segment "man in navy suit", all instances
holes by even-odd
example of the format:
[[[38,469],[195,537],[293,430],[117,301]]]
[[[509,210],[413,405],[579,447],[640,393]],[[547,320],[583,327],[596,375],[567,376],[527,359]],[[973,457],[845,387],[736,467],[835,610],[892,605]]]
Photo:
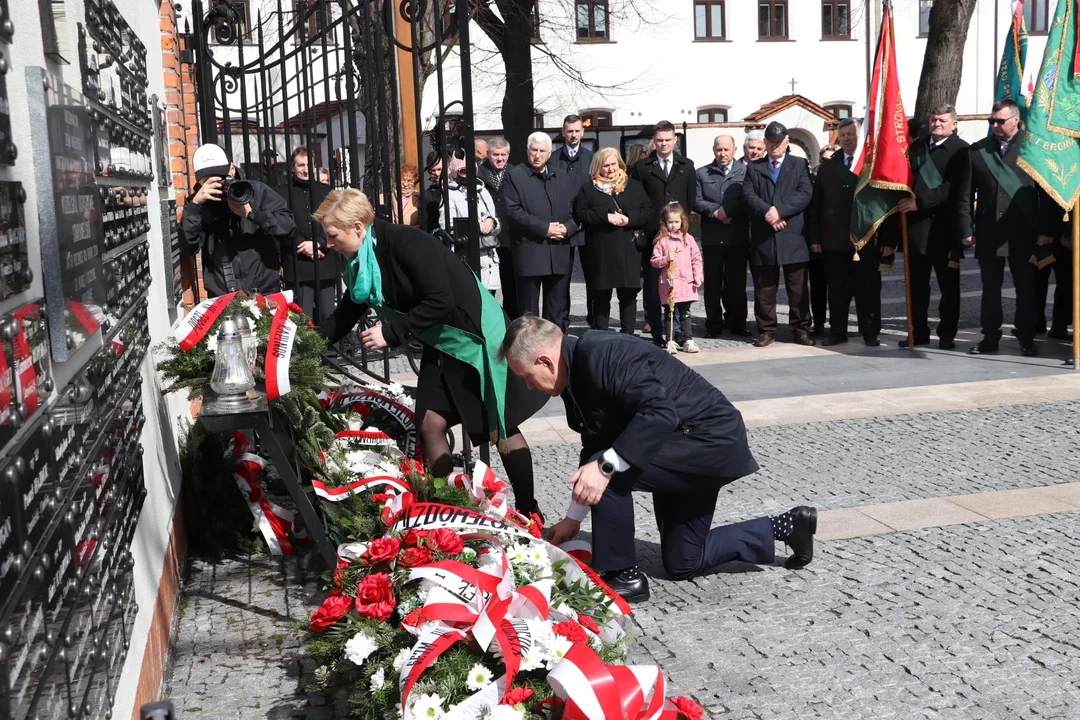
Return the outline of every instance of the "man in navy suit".
[[[568,425],[582,436],[580,466],[571,478],[574,499],[566,518],[549,529],[549,541],[558,544],[575,537],[590,505],[592,514],[593,566],[611,587],[630,602],[649,598],[648,580],[637,567],[632,491],[652,492],[665,570],[674,580],[690,579],[731,560],[771,565],[775,557],[775,541],[785,542],[794,552],[784,565],[795,570],[811,562],[817,517],[815,508],[801,506],[781,515],[712,528],[713,516],[720,488],[759,469],[749,449],[742,416],[716,387],[662,349],[620,333],[586,332],[579,338],[564,335],[555,324],[527,314],[511,323],[499,352],[528,387],[564,399]]]
[[[565,143],[552,155],[551,164],[569,178],[568,190],[571,194],[571,204],[583,186],[591,181],[590,167],[594,156],[594,151],[582,145],[584,125],[581,117],[572,113],[564,118],[561,133]],[[570,239],[570,262],[572,271],[575,252],[580,257],[583,273],[586,279],[591,275],[585,268],[586,253],[574,250],[583,246],[585,241],[583,233],[577,233]],[[593,326],[592,306],[591,301],[592,293],[586,282],[587,324]],[[569,284],[566,286],[566,306],[570,308]]]
[[[750,215],[750,247],[749,260],[755,291],[755,312],[759,334],[754,347],[765,347],[775,342],[776,324],[776,302],[780,271],[782,266],[788,296],[789,320],[796,344],[815,345],[809,334],[811,321],[807,271],[810,258],[809,249],[804,236],[804,215],[811,202],[813,187],[807,160],[788,154],[788,132],[784,124],[773,121],[765,129],[766,157],[748,164],[743,186],[745,202]]]

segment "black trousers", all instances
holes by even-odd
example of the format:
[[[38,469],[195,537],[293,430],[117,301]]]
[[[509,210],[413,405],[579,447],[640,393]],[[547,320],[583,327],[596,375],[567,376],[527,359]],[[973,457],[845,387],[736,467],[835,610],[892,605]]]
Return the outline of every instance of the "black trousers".
[[[638,288],[634,287],[616,289],[619,307],[620,328],[622,332],[633,334],[635,329],[637,312],[637,302]],[[611,301],[612,289],[592,290],[593,328],[600,330],[608,330],[610,326]]]
[[[745,330],[748,315],[746,285],[748,247],[736,245],[702,246],[703,271],[704,277],[705,330],[710,334],[719,334],[724,327],[733,330]]]
[[[332,315],[336,307],[338,278],[334,277],[320,278],[318,289],[315,282],[299,282],[294,285],[294,301],[312,321],[317,326]],[[316,313],[316,297],[318,297],[318,312]]]
[[[584,247],[570,247],[570,257],[571,277],[573,273],[574,260],[575,255],[579,258],[585,280],[586,290],[586,320],[587,324],[590,328],[594,328],[594,318],[593,297],[589,280],[590,274],[588,267],[588,254],[584,251]],[[570,293],[570,283],[567,283],[566,290],[566,306],[569,310],[571,306]]]
[[[1071,252],[1056,242],[1054,252],[1055,262],[1044,268],[1036,270],[1036,332],[1044,332],[1047,328],[1046,304],[1050,273],[1054,274],[1056,285],[1053,301],[1053,308],[1051,317],[1050,328],[1059,331],[1066,331],[1072,323],[1072,292],[1073,272]]]
[[[716,477],[680,473],[650,465],[646,470],[616,475],[598,503],[592,507],[593,567],[599,572],[625,569],[637,565],[634,515],[633,492],[652,492],[654,511],[661,540],[661,552],[664,568],[673,580],[691,579],[726,562],[736,560],[757,564],[771,564],[776,557],[771,520],[767,517],[711,528],[719,490],[728,480]]]
[[[511,320],[515,319],[520,316],[517,288],[517,278],[514,271],[512,248],[499,246],[496,250],[499,261],[500,281],[504,310]]]
[[[809,278],[810,305],[812,314],[813,326],[816,330],[824,330],[827,324],[828,298],[828,280],[825,265],[824,253],[811,253],[808,271]]]
[[[825,251],[825,266],[828,279],[830,315],[830,334],[842,337],[847,335],[848,319],[852,299],[855,300],[859,332],[865,339],[878,335],[881,329],[881,279],[877,252],[864,252],[862,259],[857,262],[853,260],[853,250]]]
[[[542,317],[558,325],[565,333],[569,326],[569,289],[571,277],[570,273],[541,276],[526,276],[517,278],[518,303],[520,312],[540,315],[540,304],[541,292],[543,296]]]
[[[1010,253],[1009,258],[996,256],[978,258],[982,286],[980,319],[984,343],[996,347],[1002,335],[1003,310],[1001,301],[1006,261],[1010,269],[1016,296],[1016,310],[1014,321],[1017,339],[1025,345],[1034,341],[1036,326],[1035,279],[1036,267],[1028,261],[1030,252],[1024,254]]]
[[[755,316],[760,334],[775,335],[777,326],[776,315],[776,303],[781,267],[773,265],[750,265],[755,291]],[[783,266],[783,270],[789,305],[789,323],[794,335],[808,334],[811,321],[807,282],[807,268],[809,263],[797,263]]]
[[[912,252],[908,261],[912,286],[911,290],[913,323],[916,343],[928,343],[931,335],[928,321],[931,287],[931,272],[935,273],[941,294],[938,310],[940,320],[937,329],[937,337],[943,341],[953,341],[957,332],[960,310],[960,268],[949,268],[949,253],[936,250],[932,255],[924,255]]]

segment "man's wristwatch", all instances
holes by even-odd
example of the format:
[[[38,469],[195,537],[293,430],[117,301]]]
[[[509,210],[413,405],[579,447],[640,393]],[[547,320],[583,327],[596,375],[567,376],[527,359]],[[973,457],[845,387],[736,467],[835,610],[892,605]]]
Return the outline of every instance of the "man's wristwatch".
[[[601,457],[599,464],[600,472],[606,477],[610,479],[615,473],[616,469],[613,463]]]

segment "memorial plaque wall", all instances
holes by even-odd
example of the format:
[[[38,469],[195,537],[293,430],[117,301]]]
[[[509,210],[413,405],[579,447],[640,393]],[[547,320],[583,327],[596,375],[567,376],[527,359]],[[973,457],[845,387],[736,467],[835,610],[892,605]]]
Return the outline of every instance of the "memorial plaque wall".
[[[15,162],[18,152],[11,135],[11,120],[7,87],[7,74],[9,63],[4,49],[0,47],[0,164],[11,165]]]
[[[179,242],[179,226],[177,222],[177,209],[175,199],[162,203],[161,212],[164,256],[166,285],[166,304],[169,309],[171,321],[175,322],[177,313],[176,307],[183,301],[183,290],[180,247]]]
[[[28,264],[28,256],[24,209],[26,194],[20,182],[12,182],[0,181],[0,302],[28,288],[33,276]]]

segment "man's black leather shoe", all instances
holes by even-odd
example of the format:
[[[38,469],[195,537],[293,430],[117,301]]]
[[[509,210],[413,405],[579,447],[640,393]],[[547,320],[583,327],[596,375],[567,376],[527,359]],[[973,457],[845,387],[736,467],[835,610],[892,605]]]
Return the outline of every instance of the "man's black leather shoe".
[[[1047,337],[1051,339],[1066,340],[1071,340],[1072,338],[1071,334],[1066,327],[1066,329],[1051,328],[1047,333]]]
[[[877,347],[881,345],[881,342],[878,335],[872,335],[864,338],[864,343],[866,347]]]
[[[613,590],[629,603],[642,602],[648,600],[650,596],[648,579],[640,570],[635,566],[624,570],[603,572],[599,577]]]
[[[1026,357],[1034,357],[1038,355],[1038,349],[1034,343],[1028,343],[1030,344],[1023,345],[1021,350],[1021,354]]]
[[[953,350],[955,347],[955,342],[951,340],[939,340],[939,348],[942,350]]]
[[[969,349],[968,353],[973,355],[996,354],[999,349],[997,345],[991,345],[980,342],[979,344]]]
[[[799,506],[789,511],[793,517],[793,528],[790,535],[784,540],[792,551],[792,555],[785,562],[785,568],[790,569],[799,569],[809,564],[813,557],[813,537],[816,533],[817,521],[817,512],[815,508],[806,506]]]
[[[824,347],[833,346],[847,342],[849,338],[845,335],[836,335],[830,334],[820,343]]]
[[[752,337],[752,332],[745,327],[741,327],[743,328],[731,329],[731,335],[739,337]]]

